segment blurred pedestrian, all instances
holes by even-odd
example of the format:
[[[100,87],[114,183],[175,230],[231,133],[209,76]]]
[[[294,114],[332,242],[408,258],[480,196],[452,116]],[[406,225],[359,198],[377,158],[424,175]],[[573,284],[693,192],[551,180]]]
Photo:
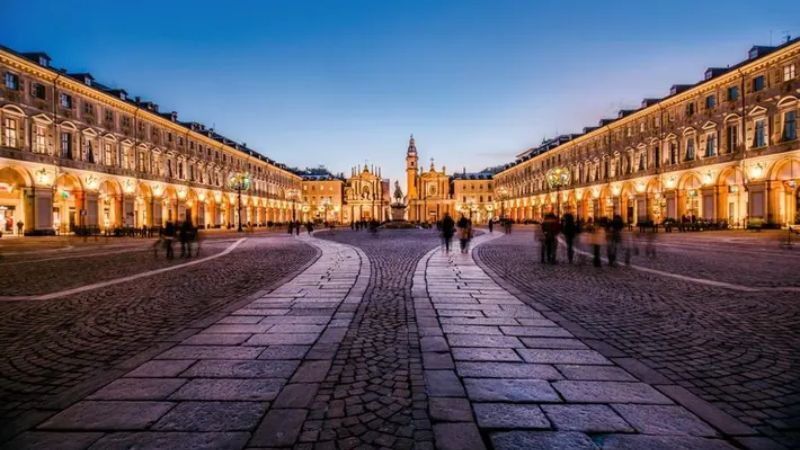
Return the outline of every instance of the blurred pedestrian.
[[[622,231],[624,227],[624,222],[619,214],[615,214],[608,226],[607,237],[607,256],[610,267],[616,264],[618,249],[622,239]]]
[[[450,217],[449,213],[445,213],[445,215],[440,224],[441,229],[441,233],[444,243],[446,253],[450,253],[451,244],[453,236],[455,233],[455,224],[454,220]]]
[[[574,254],[574,240],[579,230],[574,217],[571,213],[567,212],[562,218],[562,231],[566,243],[568,262],[573,264]]]
[[[467,253],[470,238],[471,230],[471,221],[466,217],[462,215],[457,224],[458,228],[459,236],[460,247],[461,253]]]
[[[489,218],[488,223],[488,227],[490,234],[493,233],[494,222],[492,218]]]
[[[170,220],[166,224],[164,231],[164,244],[166,252],[166,259],[174,259],[173,241],[175,237],[176,233],[175,225]]]
[[[560,225],[555,214],[549,213],[544,216],[543,227],[545,242],[547,261],[550,264],[557,264],[557,237],[560,231]]]

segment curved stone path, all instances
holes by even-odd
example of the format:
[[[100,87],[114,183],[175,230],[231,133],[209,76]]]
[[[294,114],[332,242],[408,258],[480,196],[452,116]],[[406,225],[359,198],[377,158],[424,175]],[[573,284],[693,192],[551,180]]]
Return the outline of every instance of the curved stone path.
[[[320,250],[321,257],[293,280],[195,328],[186,329],[173,343],[130,364],[130,370],[41,421],[1,448],[59,448],[70,449],[161,448],[424,449],[463,450],[535,448],[594,449],[688,449],[781,448],[740,422],[655,373],[637,369],[635,359],[621,365],[622,359],[588,343],[580,326],[554,318],[549,311],[509,285],[499,285],[473,261],[472,254],[443,254],[435,232],[397,229],[376,235],[347,231],[298,238]],[[488,234],[475,238],[476,246],[498,238]]]

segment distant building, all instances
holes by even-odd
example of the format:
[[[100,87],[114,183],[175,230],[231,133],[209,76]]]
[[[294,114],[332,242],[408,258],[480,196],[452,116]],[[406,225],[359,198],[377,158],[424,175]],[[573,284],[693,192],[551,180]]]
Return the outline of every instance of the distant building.
[[[303,180],[301,214],[297,219],[304,221],[333,222],[341,224],[349,224],[354,221],[369,220],[375,219],[382,222],[389,219],[388,210],[390,200],[389,181],[381,178],[379,169],[371,168],[364,164],[363,169],[353,167],[349,178],[345,178],[342,174],[334,175],[323,169],[308,169],[301,173]]]
[[[441,219],[446,213],[456,218],[462,215],[472,218],[474,223],[486,223],[494,214],[492,173],[488,171],[477,173],[462,173],[451,176],[447,175],[445,166],[438,172],[432,159],[428,171],[422,171],[418,164],[418,154],[413,134],[409,141],[406,157],[408,216],[409,221],[433,223]]]

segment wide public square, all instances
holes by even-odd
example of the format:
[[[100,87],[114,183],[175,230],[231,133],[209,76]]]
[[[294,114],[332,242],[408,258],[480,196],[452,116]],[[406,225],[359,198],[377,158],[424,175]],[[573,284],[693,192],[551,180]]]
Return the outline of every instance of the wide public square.
[[[3,448],[297,448],[486,449],[549,448],[588,449],[680,449],[795,448],[800,440],[800,305],[799,248],[780,246],[781,232],[737,232],[657,233],[655,257],[646,255],[635,233],[626,233],[631,263],[595,268],[581,243],[573,265],[567,263],[563,244],[556,265],[541,264],[533,226],[515,225],[509,233],[479,229],[468,253],[445,253],[436,229],[357,231],[345,228],[292,235],[283,232],[209,233],[196,257],[168,259],[153,254],[153,239],[87,239],[63,237],[1,240],[3,276],[0,303],[0,396]]]

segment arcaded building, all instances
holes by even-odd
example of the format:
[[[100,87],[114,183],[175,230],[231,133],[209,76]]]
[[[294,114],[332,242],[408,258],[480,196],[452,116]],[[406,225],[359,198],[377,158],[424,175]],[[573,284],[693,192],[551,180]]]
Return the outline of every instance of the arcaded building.
[[[585,218],[609,217],[619,213],[628,224],[686,217],[739,225],[754,221],[783,226],[800,223],[800,144],[798,140],[800,83],[800,40],[794,39],[775,47],[754,46],[748,53],[747,59],[733,66],[708,68],[702,80],[693,84],[672,86],[668,95],[662,98],[644,99],[638,109],[620,111],[615,118],[600,120],[596,126],[584,128],[581,133],[558,136],[522,153],[495,178],[496,207],[515,220],[539,219],[548,211],[572,211]]]
[[[241,210],[241,223],[256,226],[289,220],[300,199],[301,178],[262,154],[199,123],[179,121],[177,113],[160,111],[155,103],[129,97],[126,90],[105,86],[87,73],[71,73],[51,67],[49,57],[44,53],[18,53],[0,46],[0,69],[3,79],[0,89],[0,223],[3,233],[16,232],[17,223],[26,234],[46,234],[72,231],[79,227],[95,227],[105,231],[120,227],[157,226],[189,217],[199,226],[213,228],[233,227],[238,223]]]

